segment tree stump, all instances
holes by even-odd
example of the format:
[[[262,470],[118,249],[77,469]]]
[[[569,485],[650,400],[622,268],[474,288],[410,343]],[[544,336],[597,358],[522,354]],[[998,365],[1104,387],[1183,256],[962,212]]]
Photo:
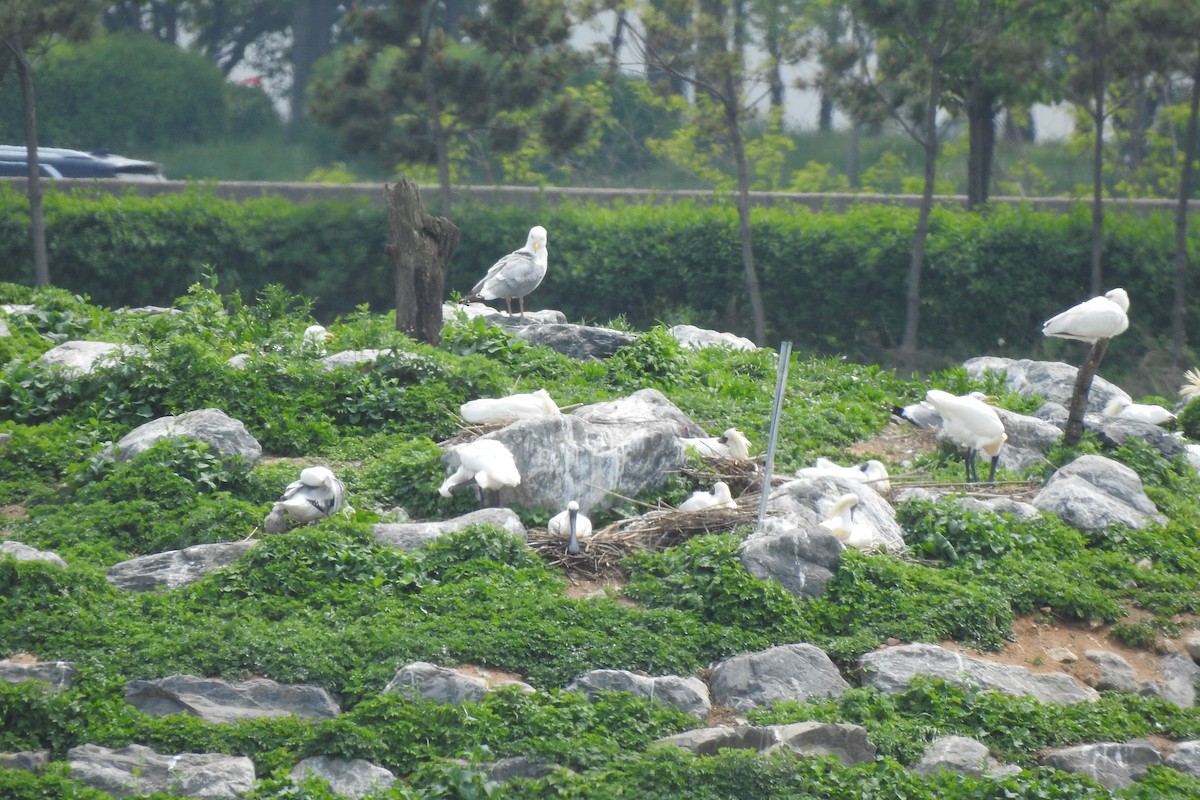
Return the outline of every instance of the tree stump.
[[[389,235],[385,250],[393,266],[396,316],[396,328],[418,340],[435,346],[440,343],[442,324],[442,307],[446,267],[460,240],[460,230],[446,217],[433,217],[426,213],[416,183],[403,177],[398,183],[384,185]]]

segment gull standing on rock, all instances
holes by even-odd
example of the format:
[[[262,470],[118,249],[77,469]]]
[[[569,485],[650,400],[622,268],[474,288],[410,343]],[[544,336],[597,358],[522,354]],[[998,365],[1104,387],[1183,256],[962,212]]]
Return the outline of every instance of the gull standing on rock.
[[[568,534],[567,553],[571,555],[577,555],[580,550],[578,538],[590,536],[593,527],[589,518],[579,513],[579,504],[573,500],[567,504],[567,509],[553,516],[548,523],[548,532],[558,536]]]
[[[524,318],[523,298],[536,289],[542,281],[547,271],[547,230],[541,226],[535,226],[530,230],[524,247],[505,256],[495,263],[484,276],[463,299],[467,303],[479,300],[505,299],[507,312],[511,317],[511,299],[519,299],[520,317]]]

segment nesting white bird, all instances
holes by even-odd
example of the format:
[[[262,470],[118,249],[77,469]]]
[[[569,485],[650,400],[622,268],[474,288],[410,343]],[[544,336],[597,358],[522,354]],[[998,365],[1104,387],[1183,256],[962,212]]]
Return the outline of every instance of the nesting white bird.
[[[578,554],[580,549],[578,539],[590,536],[592,531],[592,524],[589,518],[579,513],[579,506],[577,501],[571,500],[565,510],[551,517],[548,523],[548,531],[555,535],[568,535],[567,553],[573,555]]]
[[[447,477],[439,489],[441,495],[448,498],[455,487],[473,480],[483,491],[519,485],[521,478],[512,453],[503,443],[494,439],[481,438],[456,446],[455,451],[461,463],[456,471]]]
[[[842,466],[824,458],[817,458],[814,466],[798,469],[795,474],[797,478],[814,478],[826,476],[834,476],[863,483],[870,486],[879,492],[886,492],[890,490],[889,475],[885,465],[876,459],[872,459],[856,466]]]
[[[746,459],[750,457],[750,440],[735,428],[729,428],[719,437],[685,437],[680,439],[684,444],[695,449],[701,456],[712,457]]]
[[[509,422],[521,419],[560,415],[561,411],[544,388],[531,393],[520,393],[501,398],[481,398],[463,403],[460,407],[460,415],[468,422],[474,424],[483,424],[499,422]]]
[[[273,505],[272,514],[283,512],[290,522],[296,524],[307,524],[327,518],[341,510],[345,500],[345,491],[343,483],[327,467],[317,466],[303,469],[298,480],[291,483],[286,487],[281,499]]]
[[[1156,425],[1166,425],[1174,421],[1176,417],[1171,411],[1159,405],[1134,403],[1123,397],[1117,396],[1106,406],[1103,412],[1105,416],[1136,421]]]
[[[324,352],[325,346],[328,342],[332,341],[334,337],[323,325],[315,324],[306,328],[302,335],[301,343],[303,348],[320,352]]]
[[[863,549],[873,546],[876,542],[875,530],[872,525],[854,520],[853,515],[853,510],[860,500],[856,495],[847,493],[841,496],[836,500],[830,512],[831,517],[821,522],[820,526],[830,530],[844,545]]]
[[[507,312],[511,317],[511,299],[519,299],[521,319],[524,315],[523,299],[539,286],[546,274],[548,262],[547,241],[547,230],[541,226],[534,226],[529,232],[525,246],[505,256],[495,263],[484,276],[463,299],[467,303],[477,300],[505,299]]]
[[[1083,302],[1052,317],[1043,324],[1043,335],[1089,342],[1113,337],[1122,333],[1128,328],[1128,317],[1129,299],[1125,289],[1117,288]]]
[[[724,481],[718,481],[714,484],[712,492],[698,491],[694,492],[691,497],[680,505],[678,510],[684,512],[691,512],[700,511],[712,508],[720,508],[737,509],[737,503],[732,497],[729,487]]]
[[[978,451],[987,454],[991,459],[988,483],[993,482],[1000,451],[1007,439],[1003,424],[995,410],[980,397],[971,395],[959,397],[941,390],[930,389],[925,397],[943,418],[942,432],[953,442],[966,450],[966,481],[979,480],[975,462]]]

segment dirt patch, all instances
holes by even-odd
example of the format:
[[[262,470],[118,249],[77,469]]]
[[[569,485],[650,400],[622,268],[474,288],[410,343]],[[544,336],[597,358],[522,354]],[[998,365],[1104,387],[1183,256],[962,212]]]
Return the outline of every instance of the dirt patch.
[[[493,689],[505,684],[517,682],[525,682],[525,677],[520,674],[469,664],[454,666],[455,671],[470,677],[481,678],[487,682],[489,689]]]
[[[636,607],[637,603],[623,593],[624,581],[616,578],[606,578],[590,579],[569,577],[569,583],[566,589],[566,597],[575,600],[611,597],[616,603],[629,607]]]
[[[11,504],[0,507],[0,515],[6,520],[22,520],[28,517],[28,513],[26,507],[22,504]]]

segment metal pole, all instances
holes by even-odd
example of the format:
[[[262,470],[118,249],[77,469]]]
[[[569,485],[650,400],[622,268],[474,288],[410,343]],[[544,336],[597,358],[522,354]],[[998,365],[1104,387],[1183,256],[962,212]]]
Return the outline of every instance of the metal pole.
[[[771,484],[773,465],[783,398],[786,385],[792,347],[791,341],[782,341],[780,345],[775,392],[769,434],[766,459],[762,481],[760,501],[756,529],[761,530],[765,519]]]

